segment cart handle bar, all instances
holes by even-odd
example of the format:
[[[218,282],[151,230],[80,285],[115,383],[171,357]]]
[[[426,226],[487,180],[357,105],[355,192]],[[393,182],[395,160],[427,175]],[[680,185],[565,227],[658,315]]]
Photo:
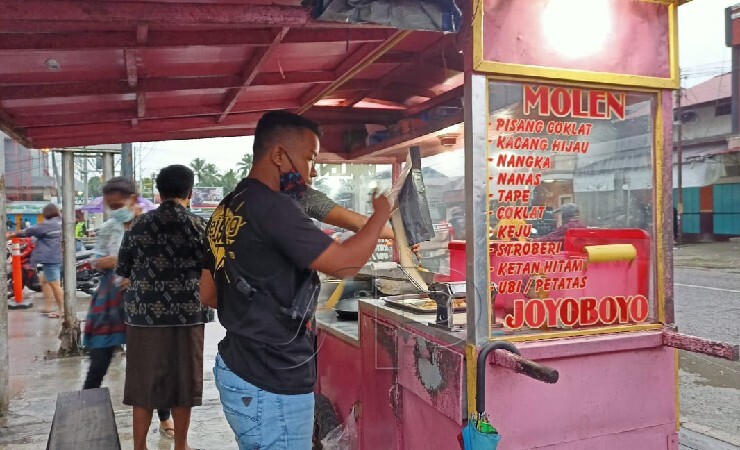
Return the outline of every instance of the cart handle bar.
[[[493,364],[497,365],[540,381],[551,384],[556,383],[559,378],[559,374],[556,369],[541,365],[530,360],[522,358],[518,349],[511,342],[495,341],[484,345],[479,354],[477,359],[476,374],[476,408],[478,413],[483,413],[485,410],[485,371],[487,358],[491,352],[494,352]]]

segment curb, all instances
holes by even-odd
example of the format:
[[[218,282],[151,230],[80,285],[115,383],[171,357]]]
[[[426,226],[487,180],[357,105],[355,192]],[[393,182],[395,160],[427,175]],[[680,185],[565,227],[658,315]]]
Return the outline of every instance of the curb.
[[[736,447],[740,450],[740,437],[720,430],[716,430],[708,426],[703,425],[691,422],[687,422],[681,421],[681,427],[694,432]]]

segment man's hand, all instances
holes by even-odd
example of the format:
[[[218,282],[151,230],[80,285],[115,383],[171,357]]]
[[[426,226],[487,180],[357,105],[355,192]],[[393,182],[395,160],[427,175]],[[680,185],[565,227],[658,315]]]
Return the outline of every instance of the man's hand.
[[[387,196],[381,193],[380,194],[377,190],[373,192],[373,197],[372,202],[374,213],[380,215],[386,219],[390,217],[390,212],[391,207],[390,202]]]
[[[131,283],[131,280],[128,278],[122,278],[119,283],[119,286],[121,290],[126,290],[130,287]]]

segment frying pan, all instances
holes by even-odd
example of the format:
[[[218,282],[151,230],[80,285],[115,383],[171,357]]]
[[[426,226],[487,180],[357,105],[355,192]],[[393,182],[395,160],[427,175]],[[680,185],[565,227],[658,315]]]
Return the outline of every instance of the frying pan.
[[[356,291],[350,296],[343,297],[337,304],[334,309],[340,319],[347,320],[357,320],[358,318],[359,299],[373,298],[371,292],[360,290]]]

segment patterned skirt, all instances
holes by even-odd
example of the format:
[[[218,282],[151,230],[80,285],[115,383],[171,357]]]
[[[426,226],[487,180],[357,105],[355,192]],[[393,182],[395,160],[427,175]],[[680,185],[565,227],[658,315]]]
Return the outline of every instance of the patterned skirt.
[[[124,292],[115,283],[116,276],[113,270],[108,270],[103,273],[98,289],[92,297],[85,325],[83,344],[86,348],[102,348],[120,345],[126,343],[126,328],[123,311],[124,305]]]

